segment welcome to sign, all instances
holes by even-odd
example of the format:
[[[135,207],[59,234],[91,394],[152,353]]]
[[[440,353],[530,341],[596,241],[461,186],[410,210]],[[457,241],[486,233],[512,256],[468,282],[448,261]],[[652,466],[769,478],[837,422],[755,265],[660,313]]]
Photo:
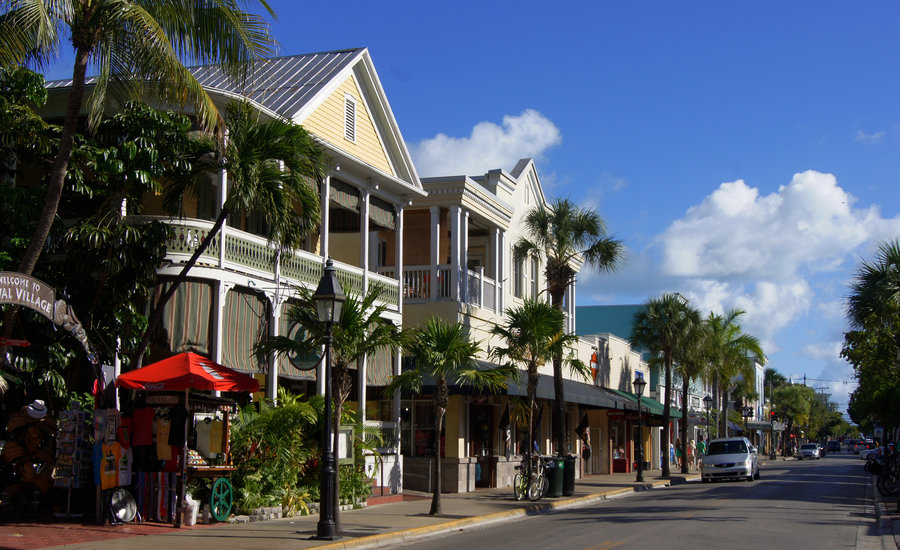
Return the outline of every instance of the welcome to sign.
[[[57,300],[54,289],[38,279],[20,273],[0,271],[0,303],[14,304],[32,309],[45,316],[54,323],[72,334],[81,343],[88,355],[88,359],[95,364],[99,362],[92,350],[83,327],[77,318],[71,306],[61,299]]]

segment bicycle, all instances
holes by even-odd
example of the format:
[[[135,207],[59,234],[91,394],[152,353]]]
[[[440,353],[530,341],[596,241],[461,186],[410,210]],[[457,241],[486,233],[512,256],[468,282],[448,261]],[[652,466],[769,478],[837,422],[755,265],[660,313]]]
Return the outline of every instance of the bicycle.
[[[876,487],[883,496],[895,496],[900,494],[900,454],[891,445],[887,450],[886,454],[882,456],[881,466],[880,471],[872,472],[877,474]],[[877,470],[877,467],[870,467],[870,471]]]
[[[545,495],[549,486],[549,481],[545,472],[546,464],[546,459],[538,455],[527,455],[522,464],[516,466],[517,472],[514,478],[514,495],[516,500],[520,501],[527,497],[530,501],[537,501]]]

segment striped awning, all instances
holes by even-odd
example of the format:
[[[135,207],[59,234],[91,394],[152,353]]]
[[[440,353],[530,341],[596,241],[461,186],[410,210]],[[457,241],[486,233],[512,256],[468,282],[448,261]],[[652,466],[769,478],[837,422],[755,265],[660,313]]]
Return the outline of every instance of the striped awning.
[[[205,355],[210,355],[210,324],[213,287],[211,282],[188,279],[181,283],[173,296],[164,307],[162,324],[169,350],[175,353],[192,351]],[[172,282],[166,282],[157,286],[157,299],[167,291]]]
[[[366,381],[367,385],[380,386],[385,386],[389,384],[393,373],[393,369],[394,355],[393,350],[385,348],[378,351],[374,354],[367,356],[366,365]]]
[[[358,189],[347,183],[332,177],[330,180],[330,189],[329,196],[331,202],[353,212],[358,214],[360,211],[360,194]]]
[[[394,210],[393,206],[389,203],[377,197],[370,197],[369,206],[369,217],[372,224],[391,230],[396,228]]]
[[[223,327],[222,363],[232,369],[247,373],[265,372],[265,363],[255,356],[254,347],[267,332],[267,311],[266,302],[259,294],[242,289],[235,288],[229,291],[226,297],[224,310]]]

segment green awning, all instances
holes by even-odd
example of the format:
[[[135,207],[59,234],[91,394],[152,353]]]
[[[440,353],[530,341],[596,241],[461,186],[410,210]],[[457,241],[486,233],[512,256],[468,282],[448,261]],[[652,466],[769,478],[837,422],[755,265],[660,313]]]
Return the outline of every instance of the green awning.
[[[391,204],[377,197],[370,197],[369,206],[369,216],[371,223],[393,231],[396,227],[394,209]]]
[[[351,185],[335,178],[331,178],[330,183],[330,201],[350,211],[359,214],[359,209],[360,197],[359,190]]]
[[[641,397],[641,404],[642,408],[651,414],[656,415],[663,415],[664,409],[664,405],[660,402],[654,399],[647,397]],[[609,389],[614,393],[628,399],[635,404],[629,409],[637,410],[637,395],[629,392],[613,389]],[[680,410],[673,406],[670,411],[670,415],[674,417],[677,412],[680,416]]]

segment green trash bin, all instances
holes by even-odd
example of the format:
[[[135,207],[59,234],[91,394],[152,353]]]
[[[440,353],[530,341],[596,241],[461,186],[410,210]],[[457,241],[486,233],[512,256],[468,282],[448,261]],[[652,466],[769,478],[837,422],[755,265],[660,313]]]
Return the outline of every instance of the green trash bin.
[[[563,471],[563,477],[562,492],[563,496],[573,496],[575,491],[576,455],[567,455],[565,459]]]
[[[564,464],[562,460],[556,459],[548,459],[545,474],[547,475],[549,483],[546,495],[548,497],[554,498],[561,497],[563,493],[563,476]]]

